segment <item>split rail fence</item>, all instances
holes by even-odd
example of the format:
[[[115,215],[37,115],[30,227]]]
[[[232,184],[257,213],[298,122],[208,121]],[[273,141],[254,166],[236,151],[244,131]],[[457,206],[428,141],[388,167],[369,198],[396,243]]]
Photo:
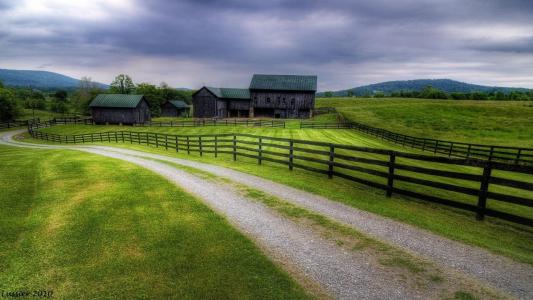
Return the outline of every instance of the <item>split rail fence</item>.
[[[331,178],[335,176],[380,189],[385,190],[388,197],[397,194],[473,212],[480,221],[486,216],[498,218],[528,226],[533,226],[533,166],[509,164],[493,161],[475,159],[471,157],[464,159],[423,155],[387,150],[311,141],[244,134],[177,135],[147,132],[121,131],[104,132],[70,135],[60,135],[38,130],[56,124],[55,122],[29,124],[28,131],[35,138],[65,144],[77,144],[101,142],[116,143],[127,143],[160,147],[178,152],[197,153],[201,156],[208,154],[216,156],[229,155],[235,161],[240,157],[255,160],[260,164],[267,162],[288,166],[290,170],[297,168],[325,175]]]
[[[373,136],[402,146],[429,152],[450,157],[468,158],[474,158],[492,161],[494,160],[516,164],[528,164],[533,165],[533,148],[513,147],[490,145],[474,144],[450,141],[417,137],[401,134],[355,122],[344,122],[330,123],[306,121],[302,121],[299,128],[330,129],[354,129]],[[327,108],[326,112],[336,112],[335,108]]]

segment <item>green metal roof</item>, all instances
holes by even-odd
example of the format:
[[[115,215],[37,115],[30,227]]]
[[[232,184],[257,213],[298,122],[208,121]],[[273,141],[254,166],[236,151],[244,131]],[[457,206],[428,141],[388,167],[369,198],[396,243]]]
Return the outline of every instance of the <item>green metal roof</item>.
[[[224,88],[206,87],[206,88],[219,98],[228,99],[250,99],[250,93],[248,89],[232,88]]]
[[[167,101],[177,108],[186,108],[190,107],[183,101],[181,100],[169,100],[171,101]]]
[[[317,91],[317,75],[276,75],[254,74],[250,85],[250,89],[265,90],[274,90],[297,91]]]
[[[133,108],[137,107],[140,102],[143,98],[143,95],[137,95],[115,94],[100,94],[95,97],[89,106],[92,107],[99,107],[122,108]]]

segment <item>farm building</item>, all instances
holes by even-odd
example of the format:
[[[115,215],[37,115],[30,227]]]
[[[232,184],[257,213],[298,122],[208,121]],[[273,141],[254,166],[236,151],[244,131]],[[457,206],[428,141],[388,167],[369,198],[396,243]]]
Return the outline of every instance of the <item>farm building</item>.
[[[311,116],[315,101],[315,94],[317,87],[317,76],[291,75],[272,75],[254,74],[252,80],[248,89],[204,87],[193,94],[194,117],[202,118],[251,117],[290,118],[308,118]]]
[[[143,95],[106,94],[100,94],[94,98],[90,105],[89,105],[92,117],[95,123],[106,123],[125,124],[144,123],[150,120],[150,112],[148,104]]]
[[[190,108],[184,101],[178,100],[171,100],[167,101],[161,105],[161,116],[168,117],[189,117],[190,113]]]
[[[203,118],[210,118],[215,117],[219,118],[234,117],[248,117],[250,109],[250,94],[248,89],[225,88],[203,87],[194,94],[193,95],[194,117]]]

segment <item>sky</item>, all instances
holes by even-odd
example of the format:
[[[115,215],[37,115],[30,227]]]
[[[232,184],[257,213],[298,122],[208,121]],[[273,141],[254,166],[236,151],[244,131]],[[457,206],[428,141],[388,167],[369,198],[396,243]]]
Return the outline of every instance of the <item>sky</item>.
[[[130,74],[135,83],[147,82],[154,84],[165,82],[174,87],[198,88],[202,86],[248,87],[252,74],[307,74],[318,75],[319,90],[337,90],[384,81],[426,78],[447,78],[479,84],[533,88],[533,0],[331,0],[325,1],[303,0],[286,1],[222,0],[0,0],[0,68],[42,70],[57,72],[76,78],[86,76],[103,83],[110,83],[118,73]]]

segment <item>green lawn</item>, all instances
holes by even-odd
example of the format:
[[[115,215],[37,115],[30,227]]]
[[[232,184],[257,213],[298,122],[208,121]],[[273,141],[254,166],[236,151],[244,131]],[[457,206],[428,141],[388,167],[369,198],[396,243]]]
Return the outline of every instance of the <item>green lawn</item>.
[[[316,106],[333,106],[348,119],[369,125],[390,130],[396,132],[414,136],[472,143],[525,147],[533,147],[533,102],[529,101],[468,101],[388,98],[379,99],[351,98],[319,98]]]
[[[271,263],[252,242],[230,226],[224,218],[220,217],[199,201],[157,175],[130,163],[76,151],[58,150],[37,150],[0,146],[0,290],[53,290],[55,297],[65,299],[121,298],[126,299],[138,298],[221,299],[234,298],[255,299],[308,298],[305,292],[285,273]]]
[[[166,151],[162,148],[154,148],[141,145],[113,144],[113,146],[132,148],[206,162],[224,166],[259,176],[317,194],[365,210],[369,211],[423,228],[447,237],[489,249],[497,253],[503,254],[519,261],[533,263],[531,248],[533,241],[533,230],[520,226],[490,218],[483,222],[476,221],[473,213],[454,209],[444,206],[397,196],[386,198],[383,191],[335,177],[331,181],[324,175],[296,169],[291,172],[284,166],[266,162],[260,167],[255,159],[239,157],[238,163],[234,163],[229,156],[222,155],[216,159],[209,155],[200,157],[196,154],[187,155],[182,152],[176,154],[173,149]],[[372,140],[349,130],[318,130],[270,129],[252,129],[259,130],[264,134],[271,134],[276,136],[297,137],[302,139],[332,141],[343,143],[383,146],[380,141]],[[397,186],[424,193],[473,204],[476,204],[476,197],[463,195],[436,189],[398,182]],[[186,129],[168,128],[123,128],[122,129],[179,133],[208,132],[213,133],[231,131],[225,127],[191,128]],[[488,207],[532,218],[533,210],[527,207],[488,200]],[[57,126],[43,130],[64,134],[78,133],[98,130],[111,131],[114,127],[80,126]],[[439,178],[435,176],[413,175],[406,171],[401,174],[457,185],[479,188],[479,183],[449,178]],[[474,170],[468,167],[450,166],[444,167],[431,163],[431,167],[448,170],[479,174],[480,169]],[[531,193],[505,188],[491,188],[492,191],[509,193],[526,197],[533,198]],[[500,176],[533,182],[533,176],[500,173]],[[355,172],[349,173],[360,177],[385,183],[385,179]],[[428,167],[428,163],[411,161],[412,165]],[[378,158],[369,154],[368,158]]]

